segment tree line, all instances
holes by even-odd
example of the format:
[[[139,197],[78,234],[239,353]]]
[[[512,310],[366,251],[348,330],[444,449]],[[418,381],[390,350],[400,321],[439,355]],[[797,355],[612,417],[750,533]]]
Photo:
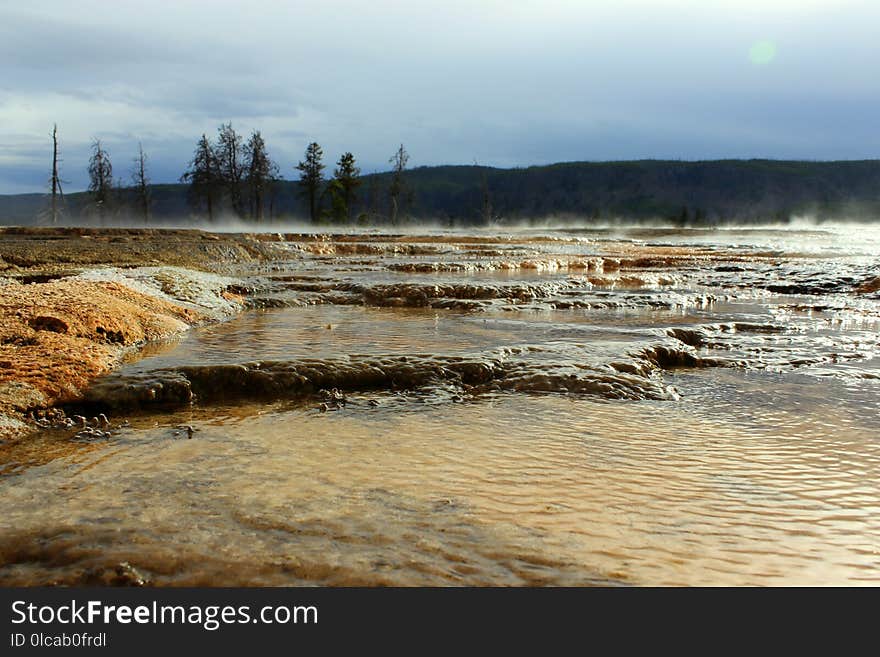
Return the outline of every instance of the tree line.
[[[255,129],[246,141],[229,122],[220,126],[214,139],[203,133],[198,140],[191,159],[179,180],[186,185],[187,203],[194,215],[212,220],[224,214],[258,222],[276,217],[276,204],[280,190],[280,166],[270,157],[262,133]],[[366,195],[361,196],[362,178],[360,169],[352,152],[342,153],[329,179],[325,175],[326,166],[321,146],[313,141],[306,148],[303,160],[292,167],[299,172],[298,190],[312,222],[330,221],[340,223],[386,221],[396,223],[406,217],[412,205],[412,195],[403,176],[410,157],[402,143],[389,161],[392,169],[386,190],[379,189],[377,176],[371,176]],[[114,178],[110,154],[99,139],[93,139],[88,165],[89,203],[85,211],[102,221],[123,210],[133,212],[148,224],[152,214],[151,182],[148,173],[148,158],[140,143],[130,171],[130,185]],[[64,200],[58,168],[60,160],[56,125],[53,129],[53,158],[51,180],[51,223],[57,223]]]
[[[448,224],[470,225],[541,220],[605,223],[621,220],[652,220],[681,225],[709,225],[727,222],[785,222],[792,216],[872,218],[880,214],[880,161],[815,162],[762,160],[573,162],[516,169],[498,169],[479,165],[409,168],[409,156],[402,144],[391,157],[389,170],[362,175],[354,154],[345,153],[334,163],[325,163],[322,149],[316,141],[308,145],[301,161],[288,166],[299,176],[296,182],[282,180],[260,132],[254,132],[246,141],[227,122],[211,138],[202,134],[183,175],[184,185],[151,185],[148,157],[139,146],[128,171],[129,181],[117,180],[110,155],[100,140],[93,141],[89,161],[89,192],[65,197],[59,171],[61,159],[57,129],[52,132],[52,173],[47,186],[52,195],[51,207],[45,198],[27,201],[17,198],[0,199],[0,206],[7,215],[43,221],[50,211],[53,223],[65,212],[81,217],[141,216],[145,222],[177,220],[188,212],[208,219],[231,215],[255,221],[290,215],[306,216],[317,222],[403,223],[414,216]]]
[[[246,143],[229,122],[220,126],[216,141],[212,142],[204,133],[198,141],[192,159],[180,180],[188,185],[187,196],[189,204],[196,213],[203,213],[210,219],[214,219],[218,212],[230,212],[241,218],[249,217],[258,221],[273,213],[275,183],[279,180],[279,168],[268,155],[265,142],[260,131],[254,131]]]

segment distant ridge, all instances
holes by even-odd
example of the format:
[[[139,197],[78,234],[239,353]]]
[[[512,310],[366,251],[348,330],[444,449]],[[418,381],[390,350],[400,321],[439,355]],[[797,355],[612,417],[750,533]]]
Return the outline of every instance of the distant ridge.
[[[698,161],[652,160],[598,162],[570,162],[510,169],[461,165],[421,167],[405,171],[408,194],[406,213],[409,221],[427,220],[463,224],[479,224],[487,221],[514,222],[551,218],[589,223],[604,223],[621,220],[654,220],[686,224],[709,225],[731,222],[774,223],[804,215],[820,220],[880,221],[880,160],[840,161],[799,161],[755,159]],[[47,194],[0,195],[0,225],[46,223]],[[186,202],[186,186],[179,184],[152,185],[154,223],[197,221]],[[364,221],[381,223],[387,211],[388,172],[363,176],[355,215],[364,214]],[[307,214],[295,181],[279,181],[276,191],[273,216],[278,219],[303,219]],[[89,220],[87,193],[67,194],[64,223],[79,223]],[[125,206],[128,191],[120,192],[120,206]],[[125,221],[123,214],[107,223]]]

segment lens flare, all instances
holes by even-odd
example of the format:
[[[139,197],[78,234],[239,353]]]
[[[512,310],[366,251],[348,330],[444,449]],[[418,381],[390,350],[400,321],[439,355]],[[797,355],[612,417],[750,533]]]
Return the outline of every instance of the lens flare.
[[[749,50],[749,58],[752,63],[757,66],[763,66],[769,64],[775,59],[777,51],[776,45],[771,41],[763,40],[754,43]]]

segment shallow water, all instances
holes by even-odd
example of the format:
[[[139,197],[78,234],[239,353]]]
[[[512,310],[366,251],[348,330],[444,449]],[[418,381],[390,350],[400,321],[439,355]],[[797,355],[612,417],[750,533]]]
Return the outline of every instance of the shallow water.
[[[192,331],[177,342],[153,346],[92,389],[88,411],[106,410],[120,426],[108,440],[81,443],[63,431],[50,431],[27,443],[0,446],[0,489],[7,511],[0,520],[0,583],[306,584],[876,584],[880,578],[880,384],[880,299],[859,286],[879,274],[878,231],[821,230],[631,230],[405,235],[286,236],[291,256],[287,262],[248,272],[257,308],[227,322]]]

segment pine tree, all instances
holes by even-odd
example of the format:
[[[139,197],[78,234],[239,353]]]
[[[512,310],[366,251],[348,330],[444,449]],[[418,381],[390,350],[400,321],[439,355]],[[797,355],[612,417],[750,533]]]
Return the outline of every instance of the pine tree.
[[[336,193],[339,197],[338,206],[345,221],[350,222],[353,207],[355,202],[357,188],[361,185],[360,176],[360,169],[356,166],[355,159],[352,153],[347,152],[340,157],[337,163],[337,167],[334,172],[336,185]]]
[[[310,218],[314,222],[318,220],[320,215],[319,200],[322,185],[324,180],[322,171],[325,167],[322,162],[323,151],[317,143],[313,142],[308,145],[305,154],[305,160],[300,162],[296,167],[301,173],[300,179],[302,195],[308,199],[309,203]]]
[[[187,192],[188,202],[198,213],[204,204],[209,220],[213,220],[214,212],[219,192],[219,183],[220,177],[217,159],[213,146],[204,133],[198,142],[188,169],[180,178],[181,182],[188,183],[189,187]]]
[[[330,211],[326,213],[329,218],[335,222],[346,222],[348,219],[348,208],[345,201],[345,192],[340,181],[334,178],[327,184],[324,195],[330,199]]]
[[[219,184],[227,196],[230,206],[234,213],[240,217],[244,215],[244,211],[242,195],[242,184],[244,176],[242,137],[237,134],[230,123],[220,125],[218,132],[218,138],[215,150],[219,180]]]
[[[259,131],[254,131],[244,148],[245,156],[245,181],[248,192],[251,217],[258,221],[264,219],[266,201],[271,191],[271,186],[278,177],[279,170],[276,164],[269,158],[264,141]]]

